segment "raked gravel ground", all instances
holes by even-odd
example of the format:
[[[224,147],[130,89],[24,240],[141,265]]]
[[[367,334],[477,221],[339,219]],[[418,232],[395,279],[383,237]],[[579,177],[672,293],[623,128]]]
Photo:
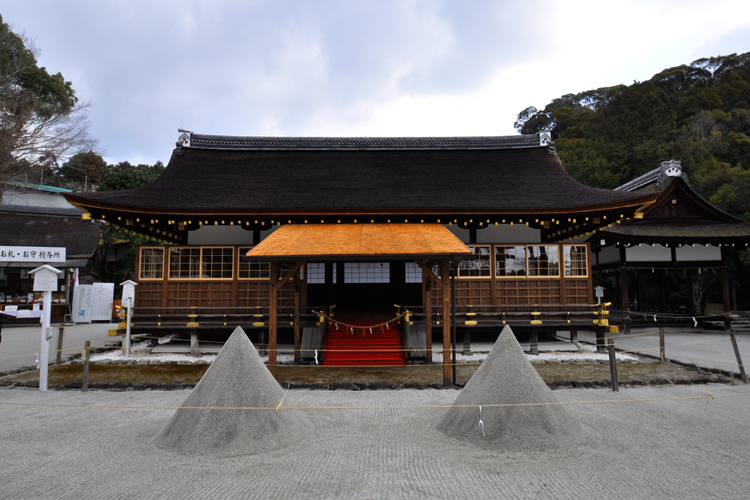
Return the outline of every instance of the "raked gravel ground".
[[[435,428],[459,392],[453,390],[347,391],[289,391],[283,403],[284,411],[303,411],[314,424],[312,432],[295,444],[263,454],[214,459],[182,456],[156,448],[152,442],[190,391],[89,392],[53,391],[44,393],[30,389],[0,389],[0,498],[16,499],[195,498],[473,498],[587,498],[750,498],[750,387],[719,385],[626,389],[618,393],[602,389],[555,390],[559,401],[573,403],[568,410],[588,428],[589,440],[583,445],[550,451],[507,452],[488,450],[448,438]]]

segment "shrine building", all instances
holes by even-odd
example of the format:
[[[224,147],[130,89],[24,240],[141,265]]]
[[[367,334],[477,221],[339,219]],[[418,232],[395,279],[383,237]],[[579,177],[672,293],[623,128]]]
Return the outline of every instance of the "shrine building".
[[[171,329],[198,336],[243,326],[259,345],[268,345],[269,367],[274,374],[278,335],[293,339],[296,363],[312,362],[313,351],[321,351],[323,364],[397,364],[432,361],[433,334],[443,339],[444,381],[448,380],[451,331],[475,328],[500,328],[507,323],[532,335],[532,346],[539,330],[560,328],[599,329],[609,325],[593,293],[592,261],[602,271],[613,257],[621,265],[619,247],[630,237],[620,228],[643,220],[665,196],[659,191],[600,190],[578,183],[562,167],[549,133],[496,137],[414,138],[314,138],[214,136],[182,131],[164,174],[147,186],[123,191],[66,194],[66,199],[89,217],[162,242],[138,247],[134,330]],[[684,194],[686,210],[714,214],[697,222],[737,225],[738,221]],[[373,344],[382,356],[344,356],[354,337]],[[720,252],[711,251],[706,258],[721,261]],[[598,261],[591,248],[607,255]]]

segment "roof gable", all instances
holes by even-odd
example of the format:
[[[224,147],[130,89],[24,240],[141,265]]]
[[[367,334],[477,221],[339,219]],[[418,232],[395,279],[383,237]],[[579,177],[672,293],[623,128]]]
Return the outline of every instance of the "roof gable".
[[[660,194],[653,204],[643,211],[643,219],[632,223],[685,224],[726,223],[742,222],[740,220],[718,209],[709,203],[688,186],[682,178],[675,177]]]

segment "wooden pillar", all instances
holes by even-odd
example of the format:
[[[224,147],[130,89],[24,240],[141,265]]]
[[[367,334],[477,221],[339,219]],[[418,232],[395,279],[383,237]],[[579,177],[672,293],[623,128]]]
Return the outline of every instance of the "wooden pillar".
[[[666,273],[664,269],[656,269],[656,274],[658,282],[659,292],[659,312],[665,313],[667,312],[666,303],[666,289],[665,287]]]
[[[448,260],[444,260],[440,262],[442,289],[442,303],[443,335],[443,384],[445,388],[451,386],[451,374],[450,355],[451,335],[450,286],[450,269]]]
[[[624,245],[621,245],[620,250],[620,275],[621,297],[621,306],[623,318],[624,334],[630,334],[630,327],[631,319],[630,321],[629,298],[628,281],[627,268],[626,251]]]
[[[530,349],[529,353],[532,355],[538,355],[539,351],[538,350],[538,335],[539,329],[536,325],[531,329],[530,336]]]
[[[277,289],[279,264],[271,260],[269,268],[269,276],[270,280],[269,293],[269,310],[268,323],[269,327],[268,350],[268,368],[271,374],[276,378],[276,372],[277,330]]]
[[[197,329],[190,329],[190,347],[192,356],[197,356],[199,347],[199,338]]]
[[[634,269],[633,277],[634,299],[635,297],[636,310],[645,311],[641,291],[641,281],[638,273],[638,269]]]
[[[685,284],[687,293],[685,307],[686,305],[686,313],[689,315],[695,315],[695,309],[693,289],[694,271],[693,269],[687,269],[686,272],[686,277]]]
[[[731,309],[730,296],[728,282],[728,272],[725,264],[721,269],[721,284],[722,288],[723,308],[725,318],[731,318]]]
[[[301,300],[300,271],[298,270],[293,277],[294,310],[293,326],[294,330],[294,364],[300,364],[300,355],[301,333],[300,325],[301,307]]]
[[[432,313],[433,315],[431,297],[432,279],[425,275],[423,279],[424,285],[424,308],[425,314],[426,336],[426,363],[432,363]]]
[[[464,328],[463,333],[463,346],[462,353],[465,355],[471,355],[471,349],[470,330],[466,328]]]

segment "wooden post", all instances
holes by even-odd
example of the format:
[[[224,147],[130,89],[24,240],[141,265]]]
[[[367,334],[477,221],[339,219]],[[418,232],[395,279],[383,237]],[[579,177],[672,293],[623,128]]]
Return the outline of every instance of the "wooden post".
[[[49,356],[49,341],[51,337],[50,318],[52,300],[51,299],[51,291],[43,291],[43,309],[41,339],[41,347],[39,356],[40,380],[39,391],[47,391]]]
[[[723,295],[724,317],[725,331],[730,337],[735,355],[738,365],[743,383],[748,384],[748,378],[743,364],[734,333],[731,326],[731,310],[728,280],[728,273],[725,265],[721,270],[722,289]],[[722,252],[722,260],[724,260],[723,250]]]
[[[85,341],[84,350],[83,356],[84,356],[83,374],[82,377],[82,391],[85,392],[88,390],[89,366],[90,341]]]
[[[443,333],[443,383],[444,387],[450,387],[451,382],[450,347],[451,339],[450,332],[451,334],[450,287],[450,272],[448,260],[442,260],[440,263],[442,287],[442,315],[443,323],[442,327]]]
[[[620,273],[621,293],[622,301],[621,305],[624,331],[625,335],[630,333],[630,322],[631,324],[630,316],[628,292],[628,286],[627,267],[623,266]]]
[[[426,334],[426,362],[431,364],[432,360],[432,317],[433,312],[432,307],[431,295],[432,283],[432,279],[427,276],[426,277],[423,272],[424,289],[425,289],[424,299]]]
[[[731,328],[731,324],[727,325],[729,326],[725,326],[725,331],[729,334],[740,372],[741,378],[744,384],[748,384],[748,377],[745,370],[738,347],[735,336]]]
[[[132,304],[132,299],[127,297],[126,321],[127,321],[126,325],[125,346],[125,356],[129,356],[131,353],[131,340]]]
[[[470,330],[465,328],[463,332],[463,348],[462,353],[465,355],[471,355],[470,338]]]
[[[62,356],[63,342],[65,327],[62,323],[58,328],[57,348],[56,353],[56,365],[60,365],[62,362]]]
[[[613,339],[609,338],[608,341],[609,356],[612,388],[612,391],[619,392],[619,384],[617,371],[616,360],[616,356],[614,343]]]
[[[538,333],[539,329],[538,326],[533,326],[531,330],[530,339],[530,351],[529,351],[531,355],[538,355]],[[536,305],[533,306],[532,323],[534,323],[540,316],[536,313],[539,313],[539,307]]]
[[[276,378],[276,371],[277,331],[277,289],[279,264],[274,261],[270,261],[269,277],[270,281],[269,292],[269,313],[268,322],[269,328],[268,351],[268,368],[271,374]]]
[[[664,327],[659,327],[659,331],[660,353],[660,358],[661,364],[665,365],[665,344]]]
[[[261,330],[259,333],[258,351],[260,355],[264,355],[267,354],[267,343],[266,334],[265,330]]]
[[[197,356],[199,351],[199,342],[198,331],[195,329],[190,329],[190,351],[192,356]]]
[[[631,319],[630,321],[629,298],[628,281],[627,268],[626,251],[624,245],[621,243],[620,252],[620,275],[621,297],[621,305],[623,321],[623,329],[625,334],[630,334],[630,327]]]
[[[570,332],[570,341],[573,342],[577,342],[578,338],[578,330],[576,329],[571,329]]]
[[[596,344],[597,352],[601,353],[606,350],[605,343],[604,327],[597,325],[596,330]]]
[[[657,269],[656,272],[657,279],[659,283],[659,312],[665,313],[667,312],[666,303],[666,292],[665,287],[666,273],[664,269]]]
[[[531,355],[538,355],[538,327],[534,326],[531,330],[530,337],[530,351],[529,351]]]
[[[301,296],[300,275],[300,271],[298,270],[293,277],[294,310],[293,326],[294,330],[294,364],[299,366],[300,362],[301,329],[300,325],[301,309]]]
[[[456,384],[456,370],[457,366],[456,353],[456,320],[455,315],[456,311],[455,302],[455,276],[453,273],[457,272],[457,268],[454,268],[450,277],[451,285],[451,342],[452,364],[452,373],[451,378],[454,385]]]
[[[694,315],[695,313],[694,297],[693,290],[694,270],[688,269],[685,274],[686,274],[686,280],[685,284],[686,288],[686,313],[689,315]],[[665,279],[666,275],[663,276]]]

